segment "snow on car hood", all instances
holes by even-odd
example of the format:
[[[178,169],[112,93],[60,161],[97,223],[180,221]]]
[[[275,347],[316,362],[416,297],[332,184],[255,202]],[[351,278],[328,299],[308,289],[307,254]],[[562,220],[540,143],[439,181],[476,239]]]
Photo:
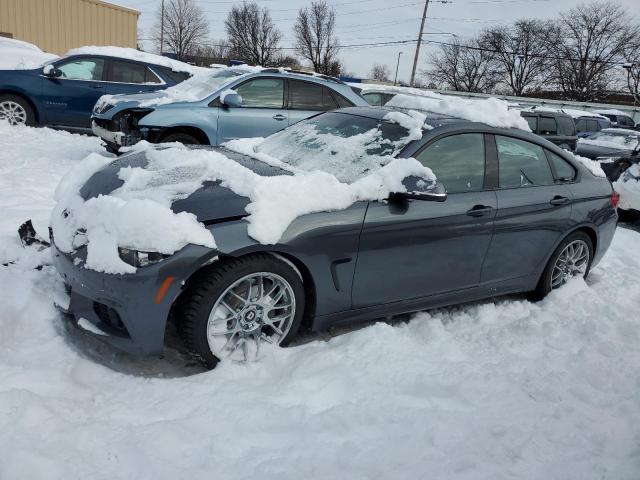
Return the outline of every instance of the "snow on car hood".
[[[215,249],[215,241],[211,232],[201,223],[203,212],[196,210],[193,195],[202,197],[209,195],[220,200],[232,197],[227,193],[210,194],[223,187],[237,196],[245,197],[246,201],[235,201],[227,212],[224,207],[208,212],[224,217],[236,215],[241,206],[247,214],[248,234],[262,244],[276,244],[293,220],[304,214],[344,209],[358,201],[379,200],[387,198],[391,192],[407,191],[402,181],[407,177],[417,177],[430,183],[435,180],[434,174],[415,159],[396,158],[350,183],[341,182],[331,173],[316,170],[310,172],[293,169],[277,172],[264,162],[243,160],[220,149],[193,149],[184,147],[154,148],[143,142],[130,157],[115,160],[94,154],[89,156],[66,176],[56,190],[56,206],[52,212],[51,225],[56,245],[61,251],[70,253],[82,246],[88,248],[84,267],[108,273],[133,273],[136,269],[122,261],[118,254],[118,247],[171,254],[190,243]]]

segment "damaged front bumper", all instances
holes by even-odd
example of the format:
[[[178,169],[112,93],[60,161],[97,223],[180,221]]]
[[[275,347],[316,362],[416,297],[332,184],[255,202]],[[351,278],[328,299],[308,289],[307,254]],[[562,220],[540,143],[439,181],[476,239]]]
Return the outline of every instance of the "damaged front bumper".
[[[126,133],[119,131],[112,131],[97,124],[94,119],[92,122],[92,132],[97,136],[101,138],[113,146],[120,147],[125,147],[134,145],[142,139],[142,135],[138,132]]]
[[[133,274],[109,274],[83,268],[86,249],[82,249],[70,255],[59,250],[52,239],[51,245],[53,265],[64,280],[69,298],[64,310],[73,317],[79,326],[100,340],[116,348],[135,355],[158,355],[163,351],[165,330],[171,309],[190,275],[200,266],[203,256],[213,257],[216,253],[202,247],[189,245],[165,260],[156,264],[140,268]]]

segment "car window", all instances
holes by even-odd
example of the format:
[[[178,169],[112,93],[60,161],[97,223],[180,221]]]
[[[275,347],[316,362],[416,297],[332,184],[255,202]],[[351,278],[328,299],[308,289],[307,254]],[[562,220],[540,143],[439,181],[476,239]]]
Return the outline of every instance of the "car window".
[[[542,135],[557,135],[557,128],[555,119],[551,117],[540,117],[539,122],[539,133]]]
[[[611,122],[609,120],[599,119],[598,118],[597,122],[599,126],[598,130],[605,129],[603,128],[608,128],[611,126]]]
[[[575,125],[573,119],[569,117],[557,117],[557,122],[559,134],[567,136],[573,136],[576,134]]]
[[[337,103],[339,108],[344,108],[354,106],[354,105],[355,104],[348,100],[340,94],[334,91],[332,92],[331,92],[333,97]]]
[[[383,104],[382,94],[378,93],[366,93],[362,95],[368,103],[373,106],[382,106]]]
[[[619,119],[619,124],[623,126],[629,126],[633,127],[635,125],[633,121],[630,117],[624,116],[620,116]]]
[[[591,132],[594,132],[599,130],[597,121],[593,120],[587,120],[586,122],[587,126],[587,130]]]
[[[579,119],[575,124],[577,133],[578,132],[579,133],[589,131],[587,127],[587,121],[584,119]]]
[[[98,59],[84,58],[69,61],[56,66],[62,73],[61,78],[81,80],[86,80],[101,81],[103,77],[104,65],[104,59]]]
[[[456,193],[482,190],[484,182],[485,161],[484,146],[484,135],[479,133],[464,133],[450,136],[437,140],[417,155],[416,159],[426,166],[432,169],[438,180],[443,183],[448,193]]]
[[[172,80],[177,83],[179,83],[191,77],[190,73],[174,71],[169,68],[165,67],[153,67],[155,68],[159,68],[161,71],[163,73]]]
[[[558,155],[552,152],[545,150],[546,155],[555,170],[556,178],[567,181],[573,180],[575,177],[575,170],[568,162]]]
[[[147,66],[130,62],[115,60],[113,59],[111,81],[115,82],[136,84],[153,83],[163,83]]]
[[[552,185],[554,181],[549,163],[542,147],[526,141],[499,135],[495,135],[499,164],[499,188],[509,188],[540,185]]]
[[[326,110],[332,107],[326,109],[323,98],[323,86],[309,82],[290,80],[289,83],[289,108],[293,109],[310,110]]]
[[[323,100],[323,104],[324,110],[330,110],[334,109],[339,108],[339,105],[331,91],[327,88],[323,86],[322,92]]]
[[[257,78],[248,81],[236,87],[235,90],[242,98],[242,107],[248,107],[271,108],[283,108],[284,87],[284,83],[283,79],[275,78]]]
[[[524,117],[528,124],[532,132],[536,132],[537,130],[537,117],[533,116],[524,116]]]

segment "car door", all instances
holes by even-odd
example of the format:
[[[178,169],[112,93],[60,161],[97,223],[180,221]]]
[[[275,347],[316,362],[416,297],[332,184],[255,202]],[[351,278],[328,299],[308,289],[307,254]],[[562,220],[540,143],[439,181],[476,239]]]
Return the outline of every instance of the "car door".
[[[283,78],[275,77],[257,77],[248,80],[232,88],[242,97],[242,105],[238,107],[231,107],[221,104],[218,109],[218,144],[237,138],[266,137],[288,126],[288,112],[284,106],[285,92],[285,82]]]
[[[109,63],[108,73],[107,77],[108,81],[106,88],[108,94],[112,95],[117,94],[130,94],[153,91],[166,87],[165,83],[149,66],[139,63],[116,59],[111,59]]]
[[[566,183],[573,181],[575,170],[559,156],[532,142],[503,135],[495,135],[496,156],[488,161],[498,163],[498,183],[497,194],[498,210],[495,220],[494,236],[485,261],[482,274],[482,283],[521,281],[525,283],[541,271],[549,254],[561,237],[571,226],[571,212],[572,194]],[[550,160],[558,164],[553,168]]]
[[[288,97],[289,125],[292,125],[302,120],[310,117],[320,112],[340,108],[330,89],[322,85],[310,82],[290,79],[288,82]]]
[[[56,69],[60,71],[60,76],[55,77],[49,76],[45,77],[43,83],[43,101],[45,108],[46,123],[50,124],[77,127],[90,128],[90,117],[93,107],[99,98],[106,93],[104,80],[106,71],[106,59],[98,57],[72,57],[53,64]]]
[[[483,133],[460,133],[437,138],[414,156],[425,165],[431,168],[447,190],[448,198],[443,202],[416,200],[373,202],[369,204],[363,225],[352,294],[354,308],[422,297],[441,293],[471,289],[479,284],[482,264],[491,240],[497,204],[495,192],[485,184],[485,143]]]

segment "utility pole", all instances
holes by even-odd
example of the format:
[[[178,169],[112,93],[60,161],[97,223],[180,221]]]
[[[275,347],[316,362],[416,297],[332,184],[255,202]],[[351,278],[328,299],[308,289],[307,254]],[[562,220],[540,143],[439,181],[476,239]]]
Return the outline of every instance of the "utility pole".
[[[400,57],[403,53],[401,50],[398,54],[398,57],[396,70],[395,74],[394,83],[393,85],[395,86],[397,82],[398,73]]]
[[[425,5],[422,18],[419,34],[416,47],[414,60],[410,82],[410,86],[413,87],[414,85],[416,69],[422,40],[422,38],[427,11],[429,3],[429,0],[425,0]]]
[[[164,54],[163,53],[164,37],[164,21],[165,17],[164,12],[164,0],[161,0],[161,16],[160,37],[160,55]]]

